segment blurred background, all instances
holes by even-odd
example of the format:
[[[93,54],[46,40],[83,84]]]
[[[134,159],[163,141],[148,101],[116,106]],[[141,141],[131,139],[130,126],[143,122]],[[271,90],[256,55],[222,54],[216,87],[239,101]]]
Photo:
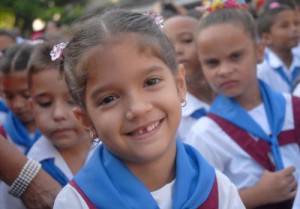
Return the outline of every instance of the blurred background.
[[[126,8],[142,12],[154,9],[158,4],[166,4],[170,2],[188,9],[191,9],[201,4],[201,0],[159,0],[160,1],[153,0],[75,0],[9,0],[0,0],[0,29],[8,30],[16,36],[21,38],[32,39],[38,38],[42,33],[53,33],[57,30],[63,31],[67,35],[73,21],[87,12],[94,10],[98,10],[115,7],[120,8]]]

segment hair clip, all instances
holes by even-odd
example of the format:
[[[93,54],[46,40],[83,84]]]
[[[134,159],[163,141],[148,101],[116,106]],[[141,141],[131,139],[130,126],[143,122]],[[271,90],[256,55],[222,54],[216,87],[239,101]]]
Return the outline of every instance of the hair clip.
[[[269,4],[269,9],[272,9],[270,10],[275,9],[279,7],[280,7],[280,3],[278,2],[273,2]]]
[[[65,43],[63,42],[61,43],[60,43],[54,46],[50,53],[51,59],[53,61],[54,61],[59,58],[61,58],[64,48],[67,46],[68,42]]]
[[[152,19],[154,20],[155,24],[159,26],[162,30],[163,26],[163,24],[164,20],[162,16],[158,14],[153,11],[149,11],[145,13],[144,14],[148,16]]]
[[[207,7],[205,15],[207,15],[212,12],[223,8],[238,9],[242,9],[247,10],[248,8],[247,2],[246,4],[244,0],[229,0],[225,1],[221,0],[213,0],[212,3],[211,1],[209,6],[207,6]]]

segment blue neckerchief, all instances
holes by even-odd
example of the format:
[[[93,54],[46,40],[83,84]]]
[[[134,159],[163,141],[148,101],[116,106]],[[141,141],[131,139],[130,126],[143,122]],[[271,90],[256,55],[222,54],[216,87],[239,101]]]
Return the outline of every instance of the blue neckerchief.
[[[59,182],[61,186],[65,186],[69,181],[69,180],[61,170],[61,169],[57,167],[54,163],[54,158],[50,158],[50,159],[43,160],[40,162],[44,170],[50,175],[58,182]]]
[[[149,209],[157,209],[159,208],[148,189],[126,168],[122,162],[106,149],[104,145],[100,145],[95,152],[85,167],[84,167],[75,175],[74,180],[85,194],[97,208],[113,209],[117,208],[130,209],[139,209],[145,207]],[[184,144],[179,140],[177,140],[176,171],[176,179],[174,187],[175,188],[172,199],[172,204],[174,209],[185,208],[197,208],[206,200],[210,193],[215,179],[215,171],[200,155],[195,149],[188,145]]]
[[[202,117],[203,116],[207,115],[207,111],[203,108],[200,108],[196,110],[191,114],[191,117],[197,120],[198,119]]]
[[[7,115],[6,120],[5,120],[3,125],[5,130],[10,137],[13,142],[21,146],[25,147],[25,154],[32,145],[41,135],[40,131],[35,131],[34,137],[32,138],[31,139],[30,134],[27,129],[19,119],[14,115],[12,111],[10,111]]]
[[[3,99],[0,99],[0,112],[3,112],[8,113],[9,111],[9,109],[7,105]]]
[[[289,93],[292,93],[294,89],[296,86],[297,80],[300,75],[300,67],[295,67],[292,71],[291,78],[287,75],[282,66],[281,66],[274,69],[276,73],[278,73],[283,80],[288,84],[289,88]],[[269,57],[267,53],[266,52],[265,57],[266,60],[269,64]]]
[[[285,99],[282,94],[272,91],[268,85],[261,81],[259,81],[262,98],[266,112],[267,117],[268,121],[271,131],[271,136],[268,136],[258,124],[254,120],[242,106],[233,99],[220,95],[217,96],[217,97],[211,106],[210,112],[211,112],[225,119],[248,132],[251,134],[264,140],[270,144],[273,157],[275,162],[275,166],[278,171],[284,168],[279,148],[277,137],[281,131],[283,126],[283,122],[285,117],[285,111],[286,103]]]

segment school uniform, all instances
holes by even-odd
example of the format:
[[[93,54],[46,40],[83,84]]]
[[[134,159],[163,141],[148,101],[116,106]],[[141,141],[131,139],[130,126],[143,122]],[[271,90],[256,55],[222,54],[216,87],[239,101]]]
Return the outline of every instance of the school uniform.
[[[32,159],[36,161],[41,163],[43,169],[59,183],[62,187],[66,185],[73,177],[73,175],[70,169],[65,161],[61,155],[52,143],[45,136],[41,136],[33,145],[29,151],[27,156]],[[4,201],[0,203],[0,209],[24,209],[26,208],[20,200],[20,199],[14,197],[8,194],[9,188],[7,185],[3,184],[0,187],[0,193],[2,196],[2,201]],[[94,149],[91,150],[87,158],[87,162],[93,152]]]
[[[300,97],[300,82],[296,87],[293,93],[293,95]]]
[[[180,140],[177,141],[176,170],[176,179],[159,190],[151,193],[119,160],[103,146],[99,146],[89,162],[59,194],[55,201],[54,208],[64,209],[69,208],[77,209],[100,208],[112,209],[117,208],[158,208],[164,209],[191,208],[197,208],[201,209],[210,208],[221,208],[240,209],[244,208],[235,187],[224,175],[218,172],[208,164],[194,148],[185,144]]]
[[[244,110],[238,103],[219,94],[212,105],[208,116],[202,118],[194,125],[186,142],[194,147],[217,169],[226,175],[235,184],[238,189],[248,188],[254,186],[259,180],[264,170],[275,171],[295,165],[296,169],[294,176],[298,180],[300,169],[300,151],[299,147],[300,135],[300,98],[292,97],[288,94],[284,94],[274,91],[264,83],[260,82],[263,99],[263,103],[249,111]]]
[[[6,116],[5,120],[2,126],[0,126],[0,133],[11,143],[20,151],[24,153],[28,153],[27,152],[36,140],[37,140],[41,137],[41,133],[38,129],[33,133],[29,133],[27,128],[24,125],[13,112],[9,111]]]
[[[7,113],[8,115],[9,109],[7,105],[3,99],[1,97],[0,100],[0,124],[3,124],[6,118]]]
[[[257,65],[257,74],[258,78],[262,80],[268,84],[272,89],[280,92],[291,93],[292,93],[297,83],[300,79],[300,53],[295,53],[294,51],[292,52],[293,56],[293,59],[290,67],[288,69],[285,65],[277,55],[269,49],[266,49],[265,53],[265,57],[263,63]]]
[[[186,140],[186,137],[190,129],[195,123],[198,119],[207,114],[209,108],[208,104],[196,98],[196,97],[189,93],[187,93],[186,96],[186,104],[182,109],[182,116],[178,130],[177,135],[178,133],[178,138],[179,138],[184,141]]]

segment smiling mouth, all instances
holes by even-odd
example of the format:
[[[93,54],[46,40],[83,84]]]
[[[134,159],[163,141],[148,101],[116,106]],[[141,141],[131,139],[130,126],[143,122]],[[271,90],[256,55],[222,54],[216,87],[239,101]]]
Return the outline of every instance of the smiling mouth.
[[[162,120],[158,121],[157,121],[149,125],[139,129],[133,131],[129,133],[128,134],[128,135],[133,136],[139,136],[145,134],[145,133],[149,133],[155,130],[160,124]]]

